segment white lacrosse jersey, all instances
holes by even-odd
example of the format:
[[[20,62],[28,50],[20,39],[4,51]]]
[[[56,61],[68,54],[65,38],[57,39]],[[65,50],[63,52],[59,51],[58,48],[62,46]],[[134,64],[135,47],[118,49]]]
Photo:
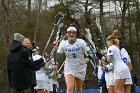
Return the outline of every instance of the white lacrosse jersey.
[[[114,67],[114,79],[124,79],[131,78],[131,77],[128,66],[123,62],[121,56],[121,52],[119,48],[117,46],[113,45],[108,48],[107,56],[108,56],[112,55],[113,57],[113,59],[111,63],[113,63]]]
[[[45,71],[41,66],[41,69],[37,71],[36,72],[36,80],[42,80],[47,81],[47,77],[46,76]],[[38,60],[43,56],[39,55],[34,55],[33,57],[33,61]],[[45,58],[44,61],[45,63]]]
[[[66,57],[65,62],[64,68],[64,72],[65,76],[67,74],[71,74],[76,77],[82,80],[84,80],[86,72],[87,64],[83,64],[83,65],[80,64],[80,60],[84,60],[84,54],[85,52],[90,50],[86,43],[83,39],[77,39],[75,43],[74,44],[70,44],[69,45],[68,40],[66,40],[60,43],[60,44],[57,51],[59,53],[64,53]]]
[[[127,51],[123,48],[121,50],[121,55],[122,59],[125,64],[128,64],[128,62],[131,62],[130,56],[129,56]]]

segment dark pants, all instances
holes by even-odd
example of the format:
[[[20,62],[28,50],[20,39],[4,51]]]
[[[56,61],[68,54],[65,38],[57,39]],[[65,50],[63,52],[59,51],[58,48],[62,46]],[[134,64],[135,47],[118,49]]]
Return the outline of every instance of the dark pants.
[[[131,93],[136,93],[134,84],[132,85],[131,86]]]
[[[30,86],[29,88],[25,89],[15,89],[14,88],[13,93],[32,93]]]
[[[53,93],[54,93],[58,92],[56,91],[57,87],[57,85],[55,84],[53,84]]]

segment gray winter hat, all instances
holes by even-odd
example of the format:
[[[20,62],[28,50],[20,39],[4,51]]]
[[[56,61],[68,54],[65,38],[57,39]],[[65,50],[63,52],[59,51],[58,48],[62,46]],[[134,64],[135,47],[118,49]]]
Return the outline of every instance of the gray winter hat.
[[[24,40],[24,36],[22,34],[18,33],[14,33],[14,40],[21,42]]]

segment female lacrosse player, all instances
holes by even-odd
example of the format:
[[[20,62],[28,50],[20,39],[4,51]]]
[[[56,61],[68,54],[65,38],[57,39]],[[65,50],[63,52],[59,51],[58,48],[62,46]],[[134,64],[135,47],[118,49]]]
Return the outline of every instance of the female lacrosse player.
[[[125,64],[126,62],[126,64],[129,68],[130,72],[131,72],[133,68],[132,67],[130,56],[129,57],[128,53],[124,47],[124,44],[122,40],[120,39],[122,38],[119,38],[119,32],[118,30],[114,30],[112,33],[112,35],[118,37],[119,39],[120,41],[119,47],[121,51],[122,59]]]
[[[74,88],[75,86],[78,93],[82,93],[82,88],[83,82],[85,78],[87,65],[86,63],[87,63],[89,59],[87,57],[85,60],[84,55],[85,52],[89,52],[90,50],[85,41],[81,39],[78,38],[79,34],[79,33],[75,27],[74,26],[70,26],[67,30],[67,35],[68,39],[67,40],[63,40],[58,47],[57,53],[61,54],[64,53],[66,57],[65,61],[64,70],[64,75],[67,88],[67,93],[73,93]]]
[[[127,84],[125,84],[126,81],[131,78],[131,77],[128,66],[123,62],[122,63],[121,53],[119,47],[119,39],[116,37],[112,35],[109,35],[107,38],[107,45],[109,46],[107,54],[107,59],[110,64],[110,62],[113,63],[114,67],[114,77],[115,83],[114,87],[115,85],[114,89],[115,93],[129,93],[125,91],[128,90]]]
[[[37,84],[34,88],[37,92],[38,93],[47,93],[47,85],[46,81],[47,83],[47,78],[45,72],[45,71],[42,66],[41,69],[37,71],[36,72],[36,78]],[[34,61],[37,60],[43,56],[39,55],[39,48],[37,47],[32,50],[33,52],[33,59]],[[45,58],[44,61],[45,63]]]
[[[120,37],[119,41],[120,39],[119,49],[120,47],[121,54],[121,58],[123,61],[128,67],[130,72],[132,71],[132,66],[130,56],[129,56],[127,51],[125,50],[124,45]],[[124,89],[126,89],[125,92],[126,93],[130,93],[132,82],[132,78],[128,79],[125,81],[126,88]],[[118,30],[114,30],[112,34],[114,36],[115,36],[119,37],[119,33]]]

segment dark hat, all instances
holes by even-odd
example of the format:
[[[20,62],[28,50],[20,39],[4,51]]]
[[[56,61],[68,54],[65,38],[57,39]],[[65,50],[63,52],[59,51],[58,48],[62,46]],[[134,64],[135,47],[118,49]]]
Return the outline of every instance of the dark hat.
[[[14,40],[21,42],[24,40],[24,36],[19,33],[14,33]]]

